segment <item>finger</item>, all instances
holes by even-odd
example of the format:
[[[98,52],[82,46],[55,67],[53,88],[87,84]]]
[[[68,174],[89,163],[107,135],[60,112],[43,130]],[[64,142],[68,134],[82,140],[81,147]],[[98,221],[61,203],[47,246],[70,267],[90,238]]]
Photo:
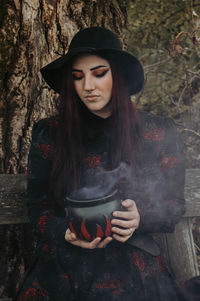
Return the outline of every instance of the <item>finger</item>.
[[[136,218],[137,218],[138,214],[139,213],[135,210],[133,211],[115,211],[113,212],[113,216],[119,218],[129,220]]]
[[[113,234],[113,238],[118,241],[121,242],[125,242],[130,238],[130,234],[129,236],[121,236],[117,234]]]
[[[124,207],[128,210],[137,209],[137,207],[135,201],[130,199],[127,199],[122,202],[122,206]]]
[[[108,237],[106,238],[97,245],[97,248],[105,248],[107,244],[108,244],[114,239],[112,237]]]
[[[78,246],[82,248],[94,249],[98,245],[101,240],[101,238],[97,237],[99,238],[95,238],[92,242],[88,242],[83,240],[79,240],[71,241],[72,244]]]
[[[90,248],[92,249],[96,248],[99,243],[100,243],[101,239],[102,238],[98,237],[96,238],[91,242],[90,243]]]
[[[82,248],[87,248],[92,249],[96,247],[99,243],[101,240],[101,238],[95,238],[92,242],[88,242],[83,240],[77,239],[75,234],[71,232],[69,228],[68,228],[65,234],[65,239],[72,244],[78,246]]]
[[[115,225],[113,226],[118,226],[126,229],[127,228],[133,228],[131,227],[135,228],[138,227],[139,222],[138,219],[127,220],[113,219],[111,221],[112,226]]]
[[[71,229],[68,228],[65,234],[65,240],[70,241],[76,240],[76,235],[69,230]]]
[[[122,203],[122,206],[126,209],[128,210],[124,213],[128,213],[126,212],[128,211],[136,211],[137,209],[134,201],[129,199],[126,199],[128,200],[124,200]],[[113,215],[116,216],[120,213],[118,212],[123,212],[125,211],[121,211],[115,211],[114,210]]]
[[[135,230],[136,229],[132,227],[125,229],[121,229],[117,227],[113,227],[112,230],[113,233],[121,236],[130,236],[128,237],[132,236],[132,235]]]

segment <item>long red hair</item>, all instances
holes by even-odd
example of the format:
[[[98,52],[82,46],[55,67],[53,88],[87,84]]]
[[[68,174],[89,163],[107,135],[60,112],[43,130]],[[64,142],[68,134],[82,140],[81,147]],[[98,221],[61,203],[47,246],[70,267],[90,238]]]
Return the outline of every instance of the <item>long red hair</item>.
[[[63,72],[63,81],[62,90],[59,99],[58,113],[59,123],[59,127],[53,134],[54,145],[52,155],[52,166],[50,178],[50,188],[49,195],[55,199],[58,203],[62,204],[62,200],[66,194],[70,192],[74,189],[74,185],[78,180],[81,164],[85,155],[84,134],[84,125],[81,117],[83,104],[75,92],[72,75],[72,62],[70,62]],[[110,167],[114,170],[121,162],[125,162],[133,166],[134,169],[135,164],[137,148],[140,136],[139,129],[139,125],[137,111],[134,104],[130,99],[129,88],[121,74],[119,65],[114,61],[110,55],[106,54],[97,54],[109,62],[112,70],[113,84],[111,101],[112,107],[112,117],[110,143],[111,148],[110,151]]]

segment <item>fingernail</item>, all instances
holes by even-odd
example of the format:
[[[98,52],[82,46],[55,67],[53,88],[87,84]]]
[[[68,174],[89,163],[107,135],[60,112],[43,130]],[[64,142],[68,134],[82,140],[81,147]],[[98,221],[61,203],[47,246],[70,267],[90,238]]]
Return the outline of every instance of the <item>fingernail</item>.
[[[117,216],[119,214],[117,212],[113,212],[113,216]]]
[[[129,201],[128,203],[128,200],[124,200],[122,203],[122,205],[128,205]]]

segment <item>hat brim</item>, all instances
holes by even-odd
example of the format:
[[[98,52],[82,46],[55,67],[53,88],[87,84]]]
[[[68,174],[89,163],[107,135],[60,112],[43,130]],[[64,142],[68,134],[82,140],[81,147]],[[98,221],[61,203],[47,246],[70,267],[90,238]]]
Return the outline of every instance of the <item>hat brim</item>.
[[[99,54],[104,52],[111,54],[116,62],[120,65],[120,69],[124,77],[128,87],[129,87],[129,91],[130,95],[136,94],[136,93],[140,92],[143,86],[144,82],[144,72],[142,66],[137,58],[125,51],[121,50],[111,49],[112,48],[106,49],[101,49],[86,47],[78,47],[80,48],[75,48],[70,51],[66,54],[47,65],[40,70],[42,75],[44,79],[51,88],[56,92],[60,94],[61,93],[62,83],[63,70],[65,66],[73,57],[79,54],[88,53],[93,53],[98,52]]]

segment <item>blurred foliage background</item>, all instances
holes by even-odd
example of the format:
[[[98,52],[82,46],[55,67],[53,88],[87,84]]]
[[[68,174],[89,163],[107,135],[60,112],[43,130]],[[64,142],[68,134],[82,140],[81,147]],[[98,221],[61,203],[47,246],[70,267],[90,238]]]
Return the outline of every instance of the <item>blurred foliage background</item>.
[[[200,0],[142,0],[127,0],[128,22],[128,28],[123,30],[127,41],[127,50],[137,56],[143,64],[145,72],[145,86],[142,92],[133,98],[139,108],[156,114],[169,116],[173,118],[179,126],[185,146],[187,168],[200,168],[200,67]]]
[[[138,108],[157,114],[170,116],[178,124],[185,148],[186,160],[186,168],[200,168],[200,0],[127,0],[128,22],[128,28],[123,30],[127,41],[127,50],[137,56],[144,66],[145,74],[145,85],[143,91],[132,99],[136,102]],[[193,218],[193,233],[198,260],[200,268],[200,218]]]

